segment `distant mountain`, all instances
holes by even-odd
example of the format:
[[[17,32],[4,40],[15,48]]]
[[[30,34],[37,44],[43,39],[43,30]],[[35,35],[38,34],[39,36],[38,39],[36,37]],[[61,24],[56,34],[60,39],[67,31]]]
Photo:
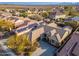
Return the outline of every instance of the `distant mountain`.
[[[11,5],[9,4],[16,5],[79,5],[79,2],[0,2],[0,4],[6,4]]]
[[[62,2],[57,5],[79,5],[79,2]]]

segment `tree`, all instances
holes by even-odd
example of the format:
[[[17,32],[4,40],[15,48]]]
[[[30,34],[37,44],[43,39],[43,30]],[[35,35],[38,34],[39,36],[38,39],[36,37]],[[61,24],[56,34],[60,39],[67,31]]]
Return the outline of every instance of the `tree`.
[[[30,42],[28,38],[29,37],[25,35],[21,35],[21,37],[16,35],[12,35],[14,36],[9,37],[7,43],[8,43],[8,47],[9,46],[13,49],[17,47],[17,46],[24,45],[29,45],[29,41]],[[12,43],[11,44],[11,42],[12,42]]]
[[[43,20],[43,17],[37,14],[32,14],[34,15],[28,16],[30,19],[37,20],[38,21]]]
[[[64,13],[69,16],[73,16],[71,17],[75,16],[79,16],[79,12],[76,10],[74,6],[66,6],[64,7],[65,9]]]
[[[21,9],[19,10],[18,11],[18,12],[23,13],[25,13],[26,10],[25,9]]]
[[[27,17],[27,13],[23,12],[24,13],[20,13],[20,17]]]
[[[22,36],[12,35],[14,36],[9,37],[7,43],[8,47],[14,50],[15,51],[17,52],[15,53],[20,53],[20,54],[26,51],[24,51],[27,47],[31,47],[31,43],[27,35],[20,35]],[[29,54],[30,49],[28,52]]]
[[[24,35],[26,34],[20,36],[14,35],[8,38],[7,44],[8,48],[13,49],[16,53],[20,55],[24,55],[24,54],[28,55],[32,52],[36,50],[36,48],[38,45],[37,41],[36,43],[33,44],[35,45],[32,45],[30,40],[29,39],[28,35]]]
[[[8,47],[12,49],[15,49],[17,45],[16,44],[16,39],[17,39],[16,35],[9,37],[7,43]]]
[[[42,17],[46,18],[50,15],[46,12],[43,12],[41,13]]]
[[[4,23],[4,22],[1,18],[0,20],[0,27],[2,27]]]
[[[65,22],[65,25],[69,25],[70,26],[74,29],[76,29],[79,25],[77,21],[68,21],[70,22]]]
[[[15,25],[13,23],[9,22],[5,22],[6,28],[6,30],[10,31],[15,28]]]
[[[10,31],[16,26],[11,22],[6,20],[2,20],[1,18],[0,23],[0,27],[5,29],[9,31]]]

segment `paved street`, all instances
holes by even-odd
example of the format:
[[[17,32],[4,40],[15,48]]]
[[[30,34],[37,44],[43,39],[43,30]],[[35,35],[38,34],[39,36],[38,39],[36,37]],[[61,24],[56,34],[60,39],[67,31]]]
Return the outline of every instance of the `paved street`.
[[[33,52],[32,56],[50,56],[54,55],[54,54],[57,49],[53,46],[49,45],[48,43],[41,40],[38,42],[40,43],[40,47],[38,48],[37,49],[35,52]]]

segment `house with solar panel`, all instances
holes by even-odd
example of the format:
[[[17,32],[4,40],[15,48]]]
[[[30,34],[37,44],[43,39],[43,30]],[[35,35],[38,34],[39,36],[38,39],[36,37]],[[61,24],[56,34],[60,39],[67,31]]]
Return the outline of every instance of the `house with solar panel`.
[[[44,32],[45,30],[44,36],[46,41],[55,46],[57,46],[57,47],[62,45],[68,35],[71,33],[72,29],[70,26],[66,26],[62,28],[57,26],[55,23],[51,23],[49,24],[44,26]]]
[[[28,22],[33,22],[29,20],[31,19],[27,18],[20,17],[14,16],[2,16],[4,15],[0,16],[1,19],[6,20],[14,24],[15,28],[20,28],[18,27],[26,26]]]
[[[70,17],[63,22],[75,21],[79,22],[79,17],[77,16],[73,17]]]
[[[18,36],[25,34],[29,36],[30,41],[32,44],[38,40],[38,38],[40,38],[44,32],[44,28],[43,23],[42,21],[38,22],[34,20],[32,20],[28,22],[26,26],[21,26],[13,30],[14,33]]]
[[[21,19],[17,17],[13,16],[6,16],[2,15],[1,14],[0,19],[8,21],[14,24],[15,26],[16,27],[17,27],[25,22]]]
[[[17,17],[14,16],[10,17],[12,16],[9,17],[5,20],[12,22],[15,26],[16,27],[20,26],[20,25],[24,24],[24,20],[21,19]]]
[[[1,31],[0,34],[0,39],[2,39],[4,35]]]
[[[12,14],[8,12],[2,12],[2,15],[7,16],[12,16]]]
[[[53,10],[53,14],[52,12],[53,16],[53,20],[54,19],[57,21],[61,21],[61,19],[65,19],[67,15],[63,13],[64,11],[64,7],[59,7],[61,8],[57,7],[54,9]]]
[[[38,26],[39,26],[37,21],[33,20],[27,20],[29,21],[25,20],[26,23],[24,23],[14,30],[14,31],[16,34],[17,35],[21,35],[26,33],[30,31]]]
[[[25,34],[29,36],[29,39],[32,44],[38,40],[38,38],[40,38],[44,32],[44,26],[41,26],[36,23],[32,24],[30,24],[30,25],[19,28],[15,30],[14,31],[17,36],[19,36]]]

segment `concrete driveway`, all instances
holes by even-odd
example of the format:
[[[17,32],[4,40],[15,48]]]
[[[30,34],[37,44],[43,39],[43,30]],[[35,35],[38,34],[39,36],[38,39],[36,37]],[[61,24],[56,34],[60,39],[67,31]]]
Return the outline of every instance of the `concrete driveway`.
[[[15,56],[15,55],[12,50],[7,47],[7,46],[3,43],[7,41],[7,39],[2,39],[1,41],[0,39],[0,44],[3,51],[4,52],[0,52],[0,56],[2,53],[2,55],[7,56],[7,55],[11,56]]]
[[[45,42],[41,40],[38,42],[40,43],[40,47],[38,48],[37,49],[35,52],[33,52],[32,56],[53,56],[55,52],[57,49],[58,48],[56,48],[53,46],[52,46],[46,42]]]

